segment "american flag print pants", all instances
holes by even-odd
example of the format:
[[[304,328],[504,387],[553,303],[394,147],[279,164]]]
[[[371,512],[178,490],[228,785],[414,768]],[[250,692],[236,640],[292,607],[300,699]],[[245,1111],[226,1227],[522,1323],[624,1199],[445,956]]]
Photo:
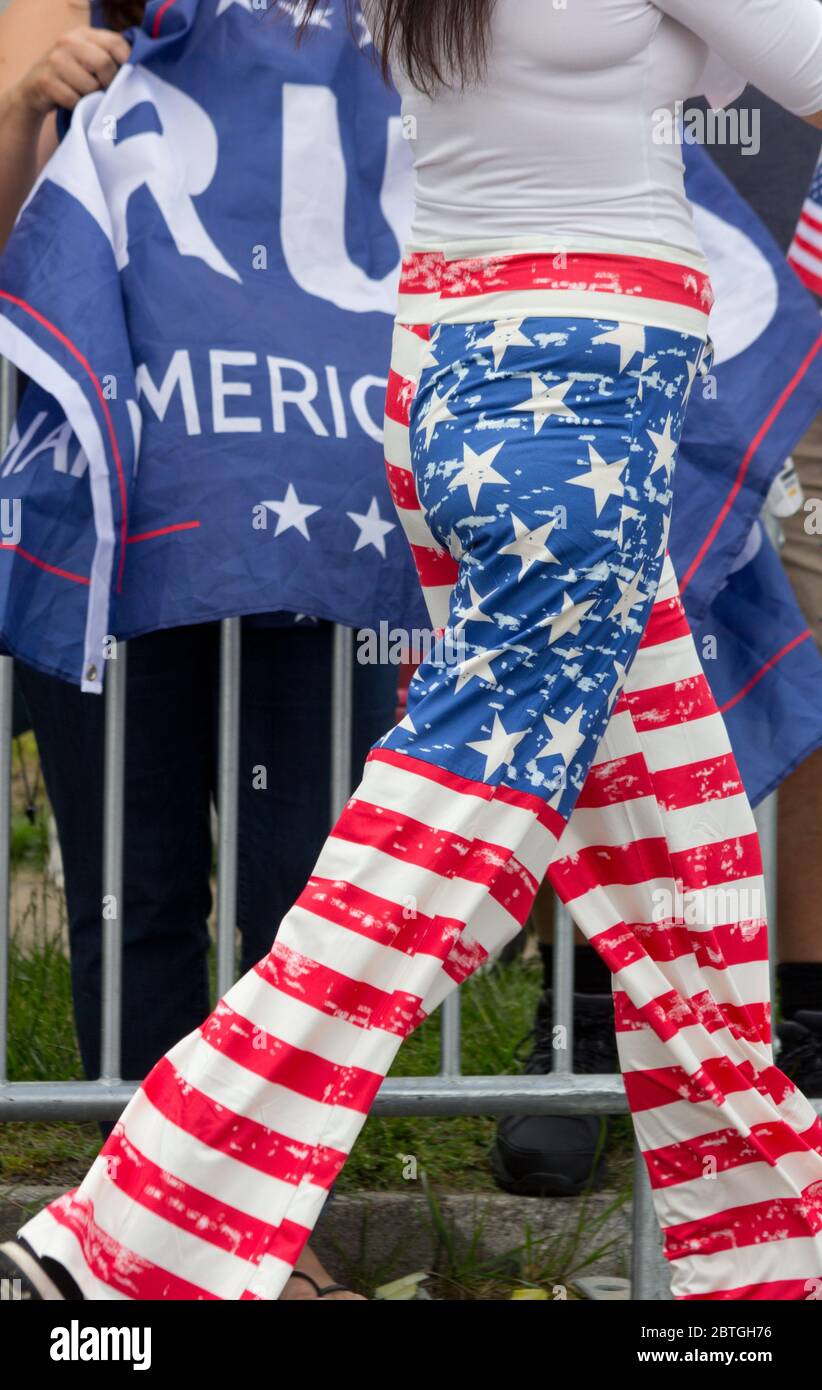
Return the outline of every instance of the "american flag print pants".
[[[388,478],[440,639],[411,682],[406,717],[372,749],[361,782],[331,832],[306,889],[281,924],[273,948],[146,1077],[82,1184],[35,1217],[22,1231],[37,1252],[60,1260],[90,1299],[277,1299],[402,1041],[462,982],[520,931],[545,876],[613,974],[619,1058],[635,1130],[646,1161],[678,1299],[808,1299],[822,1286],[822,1127],[810,1104],[775,1067],[771,1050],[767,934],[759,847],[752,812],[691,635],[666,549],[676,452],[689,390],[705,361],[707,281],[699,266],[645,254],[584,249],[570,257],[515,246],[491,252],[407,252],[385,410]]]

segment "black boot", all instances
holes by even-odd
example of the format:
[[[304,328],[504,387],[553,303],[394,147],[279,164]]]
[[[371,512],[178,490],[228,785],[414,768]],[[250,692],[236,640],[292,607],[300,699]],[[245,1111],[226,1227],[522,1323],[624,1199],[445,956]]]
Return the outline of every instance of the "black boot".
[[[822,1097],[822,1011],[800,1010],[790,1019],[778,1025],[777,1035],[781,1043],[781,1049],[776,1060],[779,1067],[809,1099]]]
[[[604,1147],[609,1124],[606,1117],[544,1115],[506,1116],[499,1121],[490,1160],[495,1181],[504,1190],[521,1195],[538,1196],[571,1196],[602,1185],[605,1177]],[[574,995],[574,1035],[573,1068],[576,1073],[609,1074],[620,1071],[616,1049],[613,998],[609,995]],[[523,1066],[526,1074],[550,1074],[554,1054],[552,1030],[552,996],[549,990],[539,1000],[533,1033],[533,1047]]]

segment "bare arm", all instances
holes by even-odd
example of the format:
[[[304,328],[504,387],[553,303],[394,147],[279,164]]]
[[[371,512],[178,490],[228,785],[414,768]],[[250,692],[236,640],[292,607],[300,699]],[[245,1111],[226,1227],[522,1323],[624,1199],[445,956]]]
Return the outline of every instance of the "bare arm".
[[[0,250],[7,240],[21,206],[57,142],[54,112],[58,106],[72,109],[84,94],[107,87],[122,63],[129,57],[130,47],[121,35],[88,26],[89,11],[86,0],[14,0],[0,16],[0,170]]]

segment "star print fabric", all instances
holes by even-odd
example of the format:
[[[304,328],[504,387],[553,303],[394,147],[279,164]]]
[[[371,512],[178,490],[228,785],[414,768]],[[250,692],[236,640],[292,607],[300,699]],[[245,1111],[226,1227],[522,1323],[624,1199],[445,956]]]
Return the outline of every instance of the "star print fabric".
[[[542,250],[470,258],[411,251],[405,260],[386,401],[385,440],[389,483],[441,644],[412,683],[407,716],[372,748],[360,783],[330,833],[306,888],[282,921],[271,950],[145,1078],[80,1187],[41,1211],[22,1231],[34,1250],[62,1262],[89,1299],[273,1300],[279,1296],[403,1041],[464,981],[521,931],[545,876],[613,975],[617,1043],[625,1090],[679,1299],[798,1300],[817,1297],[822,1278],[822,1124],[808,1101],[775,1066],[771,1046],[767,926],[760,850],[751,808],[689,628],[665,545],[681,416],[705,343],[710,286],[699,267],[612,248],[557,258]]]
[[[650,612],[661,574],[671,511],[674,458],[686,400],[703,348],[703,339],[663,328],[646,330],[639,358],[626,347],[620,324],[592,319],[529,318],[508,323],[439,324],[433,329],[410,414],[411,467],[422,511],[435,543],[459,560],[445,642],[414,677],[409,693],[408,722],[392,734],[386,746],[438,762],[467,777],[494,785],[503,782],[544,796],[568,819]]]

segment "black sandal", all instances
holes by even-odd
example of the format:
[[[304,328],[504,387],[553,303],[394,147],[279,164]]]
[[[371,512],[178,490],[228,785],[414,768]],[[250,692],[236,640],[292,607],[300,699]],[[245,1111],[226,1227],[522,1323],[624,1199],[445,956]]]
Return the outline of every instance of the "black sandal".
[[[337,1292],[354,1292],[348,1286],[338,1283],[331,1283],[321,1287],[316,1280],[310,1275],[302,1271],[297,1270],[293,1270],[290,1277],[295,1277],[305,1279],[315,1290],[318,1300],[330,1294]]]

